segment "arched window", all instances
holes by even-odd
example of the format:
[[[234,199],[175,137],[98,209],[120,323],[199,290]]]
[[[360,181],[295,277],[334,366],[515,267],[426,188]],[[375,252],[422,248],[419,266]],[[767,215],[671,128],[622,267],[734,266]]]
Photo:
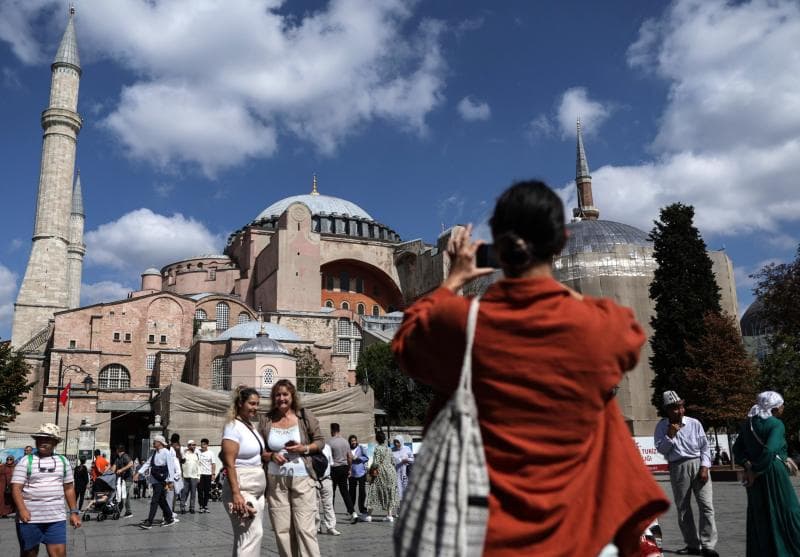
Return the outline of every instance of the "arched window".
[[[263,396],[270,396],[272,387],[277,378],[278,373],[276,368],[272,366],[266,366],[262,372],[262,383],[260,391]]]
[[[349,303],[345,301],[341,303],[341,309],[348,310],[350,309]]]
[[[250,321],[250,315],[245,312],[240,312],[237,319],[237,324],[241,324],[246,323]]]
[[[361,330],[359,326],[348,319],[343,318],[338,320],[337,327],[337,335],[336,352],[339,354],[344,354],[348,355],[349,359],[348,369],[356,369],[361,348]]]
[[[216,329],[220,331],[228,329],[229,319],[229,308],[227,304],[223,302],[221,302],[216,305]]]
[[[217,357],[212,362],[212,390],[225,391],[231,390],[231,372],[226,358],[222,357]]]
[[[376,317],[378,317],[380,314],[380,309],[378,305],[373,305],[372,310],[372,315]]]
[[[127,369],[123,366],[119,364],[111,364],[100,370],[99,377],[98,388],[109,390],[124,390],[130,388],[130,375]]]
[[[357,306],[357,314],[360,315],[364,315],[365,313],[365,306],[363,303],[359,303]]]
[[[332,300],[326,300],[325,303],[325,307],[330,308],[334,308],[334,304]]]
[[[205,310],[197,308],[195,312],[195,319],[198,320],[206,320],[207,318],[207,314]]]

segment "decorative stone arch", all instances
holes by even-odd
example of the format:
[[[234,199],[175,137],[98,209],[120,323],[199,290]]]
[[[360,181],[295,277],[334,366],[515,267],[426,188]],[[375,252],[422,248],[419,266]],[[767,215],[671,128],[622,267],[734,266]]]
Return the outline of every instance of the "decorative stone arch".
[[[404,298],[400,289],[394,279],[380,268],[360,260],[352,259],[342,259],[328,262],[320,267],[320,272],[323,277],[321,306],[328,300],[333,301],[333,307],[342,307],[342,302],[347,301],[350,309],[355,311],[359,303],[363,303],[365,308],[371,307],[376,304],[382,307],[388,312],[389,308],[404,309]],[[327,279],[328,275],[336,278],[334,290],[327,289],[330,283]],[[348,278],[348,285],[343,285],[341,279],[345,273]]]

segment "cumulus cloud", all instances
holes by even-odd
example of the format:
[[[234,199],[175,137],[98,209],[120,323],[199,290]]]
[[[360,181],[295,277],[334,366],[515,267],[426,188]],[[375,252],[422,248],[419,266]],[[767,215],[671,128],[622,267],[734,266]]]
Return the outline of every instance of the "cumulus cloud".
[[[484,121],[490,119],[491,111],[488,103],[474,99],[468,96],[461,99],[457,106],[457,109],[462,118],[467,121]]]
[[[609,104],[604,104],[599,101],[590,99],[586,87],[573,87],[563,93],[557,106],[556,118],[563,137],[576,137],[576,122],[580,117],[584,135],[593,135],[611,114],[611,108]]]
[[[704,234],[747,234],[758,230],[774,246],[789,246],[792,235],[782,228],[788,223],[797,222],[800,209],[796,180],[800,167],[800,58],[796,54],[796,37],[800,35],[800,5],[790,1],[767,2],[756,0],[732,4],[721,0],[677,0],[661,18],[644,22],[637,41],[627,50],[630,67],[669,81],[669,94],[652,147],[653,160],[629,166],[604,166],[592,171],[595,199],[603,218],[628,222],[649,231],[660,207],[676,201],[696,205],[696,222]],[[571,207],[575,203],[574,185],[563,188]]]
[[[83,283],[81,286],[81,307],[98,303],[115,301],[127,298],[128,293],[135,289],[114,281],[100,281],[98,282],[89,284]]]
[[[426,134],[426,115],[442,103],[446,67],[440,47],[444,26],[438,21],[414,19],[415,0],[330,0],[323,8],[298,15],[289,14],[280,0],[228,2],[221,0],[115,0],[83,0],[76,21],[83,59],[109,58],[132,72],[137,79],[122,90],[118,103],[101,121],[131,156],[164,166],[177,162],[196,164],[208,175],[252,157],[267,157],[276,151],[280,135],[290,133],[315,145],[320,152],[330,154],[349,136],[376,119],[384,119],[411,133]],[[38,46],[30,22],[48,13],[48,20],[63,27],[64,19],[61,0],[39,0],[13,14],[18,23],[0,22],[0,39],[8,41],[22,62],[38,62]],[[0,0],[3,14],[14,12],[19,0]]]
[[[199,221],[185,217],[179,213],[168,216],[157,214],[146,208],[141,208],[128,213],[116,220],[102,225],[86,233],[85,238],[87,246],[87,263],[134,273],[138,273],[149,267],[160,267],[170,262],[202,254],[218,253],[223,243],[223,238],[213,234]]]
[[[17,275],[0,263],[0,338],[5,337],[10,337],[10,331],[13,312],[13,306],[14,300],[17,290]]]

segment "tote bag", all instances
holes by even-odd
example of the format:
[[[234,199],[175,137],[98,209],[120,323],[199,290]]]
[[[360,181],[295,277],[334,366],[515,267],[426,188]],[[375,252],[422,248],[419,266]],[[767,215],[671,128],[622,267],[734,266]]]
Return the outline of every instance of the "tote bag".
[[[404,496],[394,531],[395,556],[400,557],[424,556],[453,557],[481,556],[483,550],[488,516],[489,483],[482,440],[477,417],[477,409],[472,390],[472,348],[480,299],[474,298],[470,304],[467,322],[466,346],[459,385],[450,399],[433,420],[425,436],[422,448],[415,462],[415,470]]]

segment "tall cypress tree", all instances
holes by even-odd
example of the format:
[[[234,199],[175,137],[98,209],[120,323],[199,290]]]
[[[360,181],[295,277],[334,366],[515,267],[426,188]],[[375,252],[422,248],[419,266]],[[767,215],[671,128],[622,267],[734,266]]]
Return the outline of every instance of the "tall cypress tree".
[[[650,363],[654,372],[652,404],[660,410],[662,405],[662,391],[675,390],[680,393],[685,381],[685,370],[693,366],[692,358],[687,349],[687,342],[701,338],[705,334],[704,317],[709,312],[720,313],[720,292],[713,273],[711,261],[706,251],[706,245],[693,222],[694,210],[692,206],[675,203],[662,209],[649,238],[654,244],[654,257],[658,264],[649,291],[650,297],[655,303],[655,314],[651,321],[654,332],[650,342],[653,352]]]

